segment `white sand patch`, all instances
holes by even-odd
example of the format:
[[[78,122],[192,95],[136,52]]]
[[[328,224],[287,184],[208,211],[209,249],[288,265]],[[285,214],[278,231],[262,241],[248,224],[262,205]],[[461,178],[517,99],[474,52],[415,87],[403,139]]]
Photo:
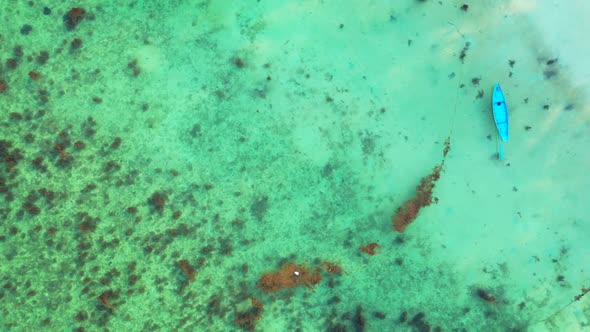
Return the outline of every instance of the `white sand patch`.
[[[310,125],[308,126],[300,126],[293,131],[293,141],[296,145],[299,152],[303,153],[305,157],[313,161],[316,165],[320,166],[326,163],[331,153],[327,143],[322,136],[320,128],[316,125]]]
[[[135,54],[136,60],[137,58],[139,68],[144,72],[152,73],[160,71],[164,65],[165,61],[161,52],[160,48],[153,45],[145,45],[136,50]]]

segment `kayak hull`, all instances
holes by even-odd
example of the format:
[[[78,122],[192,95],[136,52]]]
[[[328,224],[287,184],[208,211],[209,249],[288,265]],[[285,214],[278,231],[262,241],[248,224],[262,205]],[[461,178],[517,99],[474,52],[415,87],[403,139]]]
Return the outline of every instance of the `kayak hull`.
[[[509,136],[508,133],[508,124],[509,126],[508,117],[508,112],[504,95],[499,83],[494,84],[494,89],[492,98],[493,114],[495,123],[500,137],[504,142],[508,141]]]

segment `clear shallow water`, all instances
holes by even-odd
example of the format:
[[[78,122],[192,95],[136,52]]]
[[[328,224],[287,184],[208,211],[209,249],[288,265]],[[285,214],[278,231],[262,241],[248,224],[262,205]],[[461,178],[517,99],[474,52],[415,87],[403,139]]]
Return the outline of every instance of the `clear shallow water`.
[[[389,2],[279,1],[243,5],[217,1],[150,3],[1,3],[0,76],[5,88],[1,94],[0,241],[1,323],[4,330],[250,330],[272,331],[377,330],[584,330],[590,305],[581,288],[589,287],[587,234],[589,230],[587,200],[590,159],[585,145],[589,136],[588,79],[590,72],[581,33],[588,26],[581,17],[588,8],[580,2],[568,6],[522,1],[472,3],[420,1]],[[416,198],[416,186],[441,163],[447,137],[451,147],[432,192],[433,204],[424,207],[403,233],[394,231],[392,219],[399,207]],[[491,88],[497,81],[503,85],[510,113],[510,141],[504,144],[505,161],[496,160],[496,133],[491,115]]]

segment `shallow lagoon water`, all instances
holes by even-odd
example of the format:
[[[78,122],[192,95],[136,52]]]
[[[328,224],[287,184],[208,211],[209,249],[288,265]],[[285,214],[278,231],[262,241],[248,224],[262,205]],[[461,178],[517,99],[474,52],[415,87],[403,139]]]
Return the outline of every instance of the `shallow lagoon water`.
[[[0,80],[0,157],[0,323],[3,330],[226,331],[238,330],[294,331],[462,331],[579,331],[587,327],[590,309],[587,235],[590,229],[588,154],[590,73],[585,15],[590,9],[584,2],[488,1],[469,3],[450,1],[317,1],[240,1],[98,2],[0,2]],[[451,148],[432,190],[432,204],[423,207],[403,232],[394,231],[392,217],[420,194],[415,189],[442,161],[447,138]],[[497,135],[491,112],[492,86],[501,83],[509,107],[510,141],[504,144],[505,160],[497,159]]]

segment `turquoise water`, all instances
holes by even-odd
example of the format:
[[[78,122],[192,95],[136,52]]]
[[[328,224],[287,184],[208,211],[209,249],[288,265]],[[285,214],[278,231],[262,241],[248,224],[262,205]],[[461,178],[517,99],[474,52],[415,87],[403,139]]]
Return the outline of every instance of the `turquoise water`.
[[[443,1],[200,1],[64,2],[0,1],[0,218],[0,329],[8,331],[492,331],[583,331],[590,323],[590,273],[588,188],[590,64],[582,55],[589,51],[581,42],[589,28],[584,18],[590,7],[580,1],[565,5],[522,0],[467,2]],[[510,140],[503,144],[504,160],[498,160],[498,139],[491,111],[492,86],[501,83],[509,108]],[[403,232],[393,228],[398,210],[406,213]]]

